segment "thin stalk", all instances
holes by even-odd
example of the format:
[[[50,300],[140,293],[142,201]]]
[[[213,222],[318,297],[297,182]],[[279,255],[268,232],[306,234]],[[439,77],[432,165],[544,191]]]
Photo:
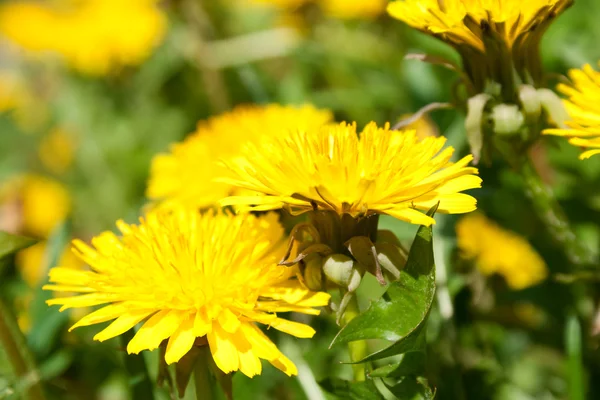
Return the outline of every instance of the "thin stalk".
[[[351,361],[354,362],[362,360],[367,356],[368,352],[367,344],[365,340],[360,340],[348,343],[348,347]],[[350,301],[345,311],[343,318],[343,325],[346,326],[349,322],[360,314],[358,302],[355,294]],[[364,363],[359,364],[352,364],[354,376],[354,380],[358,382],[366,380],[366,367]]]
[[[583,244],[576,236],[571,227],[560,205],[554,196],[551,190],[541,179],[539,175],[531,163],[531,160],[528,158],[520,164],[519,171],[527,188],[527,195],[531,201],[535,211],[545,226],[548,232],[554,240],[556,244],[562,247],[567,258],[574,267],[579,267],[594,264],[595,260],[595,256],[591,249]]]
[[[211,355],[208,346],[202,346],[200,349],[200,354],[197,359],[194,369],[194,377],[196,397],[197,400],[214,400],[218,398],[216,392],[216,382],[213,378],[210,369]]]
[[[585,382],[582,349],[582,332],[581,325],[576,315],[572,314],[568,318],[565,330],[565,344],[568,357],[568,372],[569,394],[569,399],[574,400],[585,400]]]
[[[44,400],[45,398],[38,371],[33,360],[26,346],[24,337],[18,327],[15,317],[0,297],[0,344],[4,349],[15,375],[24,383],[25,389],[25,398],[31,400]]]

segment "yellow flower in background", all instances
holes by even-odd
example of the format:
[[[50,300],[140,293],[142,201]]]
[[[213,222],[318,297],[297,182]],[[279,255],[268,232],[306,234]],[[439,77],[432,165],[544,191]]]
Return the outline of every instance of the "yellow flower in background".
[[[45,277],[44,274],[49,265],[48,254],[48,243],[44,240],[34,245],[17,253],[16,260],[16,264],[25,282],[32,288],[36,288]],[[69,247],[62,254],[58,263],[61,267],[73,269],[82,269],[84,264],[79,258],[78,259]]]
[[[60,54],[70,66],[84,73],[94,75],[103,75],[121,67],[138,65],[146,59],[163,38],[166,30],[166,17],[159,8],[156,0],[82,0],[78,1],[63,0],[46,4],[35,2],[11,2],[0,7],[0,33],[16,44],[33,53],[43,53],[47,52]]]
[[[0,204],[14,204],[12,213],[19,213],[15,227],[16,231],[22,231],[26,234],[45,239],[60,223],[66,219],[71,209],[71,200],[67,188],[58,181],[39,175],[30,174],[24,176],[20,176],[3,183],[0,189]]]
[[[368,19],[376,17],[382,14],[385,10],[388,0],[319,0],[323,9],[326,14],[336,18],[345,19]]]
[[[502,228],[481,214],[475,213],[464,217],[457,223],[456,228],[458,246],[464,258],[474,260],[479,270],[486,276],[497,274],[503,276],[509,287],[515,290],[521,290],[537,284],[545,279],[548,274],[545,262],[525,238]]]
[[[586,65],[581,69],[573,69],[569,71],[569,76],[572,82],[572,85],[560,84],[557,89],[568,97],[564,102],[564,104],[570,116],[571,120],[566,122],[567,127],[558,129],[549,129],[544,131],[545,134],[564,136],[569,138],[569,142],[573,145],[588,149],[580,155],[580,159],[586,159],[594,155],[600,154],[600,72],[595,71],[590,65]]]
[[[165,358],[167,363],[177,362],[193,347],[196,338],[206,337],[216,365],[226,373],[239,370],[250,377],[261,373],[261,359],[267,360],[288,375],[297,374],[296,368],[261,331],[256,322],[301,338],[311,338],[315,332],[310,326],[280,318],[277,313],[292,311],[316,315],[320,313],[315,307],[327,305],[329,294],[309,291],[294,276],[294,269],[276,265],[286,251],[284,231],[274,213],[259,217],[251,215],[234,215],[212,211],[202,214],[192,210],[181,209],[169,210],[153,210],[135,226],[119,221],[117,225],[123,236],[117,237],[113,232],[105,232],[94,238],[91,247],[80,241],[74,241],[78,256],[91,267],[91,271],[78,271],[61,267],[53,268],[50,273],[51,285],[45,286],[47,290],[78,292],[79,296],[52,299],[47,303],[62,305],[61,310],[98,305],[106,305],[81,319],[70,329],[115,320],[95,336],[95,340],[103,341],[115,337],[144,322],[126,348],[129,353],[152,350],[168,339]]]
[[[572,4],[572,0],[530,0],[526,1],[518,0],[395,0],[388,5],[388,13],[393,17],[402,21],[415,28],[456,45],[468,45],[481,51],[486,50],[482,39],[484,29],[489,29],[501,37],[511,48],[519,38],[537,29],[539,25],[553,19],[565,9]]]
[[[233,193],[234,188],[230,184],[214,182],[215,178],[225,175],[228,171],[219,163],[219,159],[228,159],[238,156],[244,143],[251,142],[257,143],[269,137],[284,136],[293,130],[305,130],[314,128],[330,122],[333,117],[329,111],[317,109],[308,105],[302,107],[284,106],[274,104],[265,106],[241,106],[231,111],[199,123],[196,132],[180,143],[172,144],[170,154],[159,154],[153,159],[147,193],[148,197],[159,202],[163,207],[172,207],[181,204],[190,207],[203,208],[213,206],[221,199]]]
[[[284,9],[296,9],[307,3],[312,0],[250,0],[257,4],[273,6],[277,8]]]
[[[430,225],[435,221],[418,210],[427,210],[439,202],[439,213],[465,213],[475,210],[477,200],[461,191],[480,187],[482,181],[477,175],[477,168],[467,167],[473,156],[465,157],[456,163],[450,162],[454,149],[450,147],[443,149],[446,139],[430,137],[420,141],[415,131],[391,131],[387,125],[379,129],[374,122],[367,125],[358,139],[355,125],[342,124],[334,126],[325,126],[313,131],[295,130],[288,135],[276,137],[257,143],[249,143],[244,147],[242,157],[223,161],[234,176],[222,177],[222,181],[240,188],[260,193],[260,195],[234,196],[224,199],[221,205],[233,205],[252,210],[270,210],[286,207],[296,214],[316,208],[357,216],[372,213],[387,214],[410,223]]]
[[[38,154],[41,162],[48,170],[56,174],[62,174],[66,172],[72,164],[74,158],[75,142],[73,135],[63,128],[58,127],[53,129],[40,140]]]
[[[20,107],[24,103],[26,95],[23,87],[23,83],[20,78],[14,72],[1,70],[0,73],[0,112],[6,112]]]

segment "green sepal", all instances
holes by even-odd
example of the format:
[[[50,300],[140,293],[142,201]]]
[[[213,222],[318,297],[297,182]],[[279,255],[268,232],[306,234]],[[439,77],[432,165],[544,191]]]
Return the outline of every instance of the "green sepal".
[[[434,299],[435,287],[435,264],[434,264],[431,227],[421,226],[418,231],[410,251],[406,267],[400,274],[399,280],[392,283],[384,295],[367,310],[348,323],[337,335],[332,342],[331,346],[359,340],[376,339],[383,339],[394,342],[390,347],[368,356],[361,361],[378,359],[410,350],[419,344],[420,331],[424,326]],[[437,209],[437,205],[427,213],[432,217]]]

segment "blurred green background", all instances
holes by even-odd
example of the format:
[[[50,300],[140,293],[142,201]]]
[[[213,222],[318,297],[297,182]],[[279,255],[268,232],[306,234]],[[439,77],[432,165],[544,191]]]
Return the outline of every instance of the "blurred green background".
[[[245,103],[311,104],[333,110],[338,121],[391,123],[431,102],[447,101],[457,77],[452,71],[405,58],[408,53],[428,53],[459,60],[450,48],[382,14],[366,17],[364,13],[341,17],[312,2],[292,10],[245,0],[177,0],[160,2],[134,0],[157,8],[166,22],[164,33],[148,49],[148,56],[134,65],[119,65],[101,73],[89,73],[71,65],[52,52],[30,52],[3,35],[0,44],[0,227],[49,241],[28,255],[20,255],[0,262],[0,294],[18,319],[51,399],[130,399],[130,379],[123,345],[117,338],[103,343],[92,342],[96,326],[66,333],[72,317],[44,305],[47,294],[40,290],[47,269],[59,260],[72,236],[86,240],[103,230],[111,230],[118,218],[134,221],[147,201],[144,196],[151,158],[194,130],[198,121]],[[572,399],[568,381],[583,376],[590,387],[580,388],[590,398],[600,398],[600,360],[598,352],[577,353],[579,336],[566,332],[593,329],[568,323],[571,288],[551,280],[521,291],[512,290],[498,277],[486,279],[456,254],[455,217],[441,216],[435,229],[436,262],[446,277],[430,321],[428,375],[440,399]],[[251,380],[238,373],[233,380],[237,399],[327,399],[316,383],[330,374],[348,378],[352,370],[339,362],[345,359],[345,348],[326,349],[338,329],[329,318],[314,320],[318,334],[311,340],[294,341],[272,334],[301,371],[299,377],[289,378],[265,363],[263,375]],[[552,185],[582,239],[597,250],[600,246],[600,157],[583,162],[578,160],[578,151],[557,138],[546,138],[533,157],[546,182]],[[517,176],[498,161],[492,167],[480,166],[484,189],[474,192],[484,213],[506,228],[525,236],[545,259],[551,273],[565,272],[565,262],[530,209]],[[557,19],[543,40],[544,64],[548,73],[565,74],[568,69],[600,60],[600,1],[577,0],[572,8]],[[468,152],[461,116],[451,109],[432,113],[431,121],[460,155]],[[0,349],[0,399],[18,398],[23,383],[15,378]],[[26,29],[25,15],[1,2],[0,29]],[[417,228],[383,217],[382,226],[397,233],[408,245]],[[375,282],[365,282],[360,290],[365,307],[382,292]],[[158,353],[144,353],[151,379],[156,378]],[[115,12],[137,21],[122,4],[111,0]],[[170,399],[168,388],[157,390],[157,398]],[[114,29],[126,37],[131,28],[126,24]],[[100,45],[89,43],[88,48],[112,46],[107,37]],[[447,329],[449,314],[457,329]],[[85,23],[118,24],[91,19]],[[52,7],[61,7],[60,1],[47,2]]]

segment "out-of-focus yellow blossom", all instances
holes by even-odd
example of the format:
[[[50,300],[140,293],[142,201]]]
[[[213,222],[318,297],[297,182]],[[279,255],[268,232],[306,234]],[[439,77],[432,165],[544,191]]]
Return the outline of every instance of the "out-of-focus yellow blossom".
[[[72,164],[74,158],[75,142],[72,134],[60,127],[53,129],[45,136],[41,139],[39,146],[38,153],[41,162],[48,170],[56,174],[61,174],[66,172]]]
[[[312,210],[315,206],[324,210],[332,210],[340,214],[347,213],[355,217],[373,213],[387,214],[410,223],[431,225],[434,219],[417,210],[427,210],[439,203],[438,211],[444,213],[466,213],[476,209],[476,199],[460,191],[481,187],[481,180],[477,175],[477,168],[467,167],[473,156],[466,156],[455,164],[450,161],[454,150],[451,146],[443,149],[446,139],[430,137],[420,141],[415,131],[392,131],[388,125],[380,129],[375,123],[368,124],[358,138],[355,125],[342,124],[329,125],[310,131],[296,130],[287,135],[276,136],[258,143],[248,143],[244,148],[241,156],[224,162],[231,172],[232,177],[222,177],[221,181],[240,188],[260,193],[260,195],[233,196],[223,200],[221,205],[232,205],[253,210],[272,210],[285,207],[296,213]]]
[[[428,137],[436,137],[440,136],[439,128],[437,126],[428,116],[424,116],[407,125],[402,128],[404,130],[415,130],[419,139],[424,139]],[[411,113],[400,117],[400,121],[401,120],[412,117]]]
[[[274,104],[265,106],[241,106],[230,112],[200,122],[196,132],[180,143],[172,144],[170,153],[157,155],[152,161],[151,172],[147,193],[149,198],[160,201],[162,206],[171,207],[180,204],[190,207],[201,208],[213,206],[221,199],[233,193],[233,188],[230,184],[214,182],[215,178],[228,174],[226,169],[220,164],[219,159],[227,160],[238,156],[244,143],[259,143],[269,137],[284,136],[295,130],[305,131],[332,121],[332,115],[329,111],[317,109],[308,105],[301,107],[283,106]]]
[[[43,53],[48,52],[60,54],[70,66],[84,73],[94,75],[103,75],[121,67],[138,65],[148,57],[164,36],[166,28],[166,18],[155,0],[60,0],[51,3],[27,2],[10,2],[0,7],[0,33],[21,47],[33,53]]]
[[[319,0],[323,9],[326,14],[336,18],[345,19],[368,19],[376,17],[382,14],[385,10],[388,0]]]
[[[544,261],[528,242],[525,238],[502,228],[480,213],[475,213],[464,217],[458,222],[456,227],[458,246],[463,257],[467,259],[475,260],[478,269],[485,275],[497,274],[503,276],[509,287],[515,290],[521,290],[537,284],[545,279],[548,273],[546,265]]]
[[[252,0],[253,3],[272,6],[281,9],[296,9],[307,3],[312,0]]]
[[[571,120],[566,122],[567,128],[553,129],[544,130],[545,134],[564,136],[569,138],[569,143],[583,148],[588,150],[579,155],[581,159],[586,159],[594,155],[600,154],[600,72],[595,71],[590,65],[586,65],[581,69],[573,69],[569,71],[569,76],[572,82],[572,85],[560,84],[557,89],[568,97],[564,102],[564,104],[570,116]]]
[[[70,211],[71,207],[71,200],[67,190],[60,182],[38,175],[26,175],[16,181],[15,186],[21,206],[23,222],[23,229],[26,233],[42,238],[48,237],[54,228],[55,228],[66,218]]]
[[[17,254],[16,261],[17,266],[25,282],[32,288],[37,287],[45,276],[44,275],[49,262],[46,258],[48,255],[47,251],[48,249],[46,241],[42,241],[26,249],[22,250]],[[85,265],[79,258],[78,259],[69,247],[62,254],[58,263],[63,267],[73,269],[80,269]]]
[[[328,293],[308,291],[295,277],[294,269],[277,265],[286,250],[284,231],[274,213],[259,217],[241,214],[236,216],[211,210],[203,214],[193,210],[179,208],[174,210],[154,209],[135,226],[119,221],[117,225],[123,236],[117,237],[113,232],[105,232],[94,238],[91,247],[77,240],[73,243],[80,258],[91,267],[91,271],[81,271],[60,267],[51,269],[48,290],[76,292],[80,295],[49,300],[50,305],[62,305],[61,310],[98,305],[106,305],[81,319],[70,329],[115,320],[95,336],[95,340],[103,341],[122,334],[141,322],[145,321],[127,346],[128,353],[157,349],[164,340],[168,340],[165,356],[166,363],[177,362],[191,349],[197,338],[205,338],[217,366],[226,373],[238,370],[250,377],[261,373],[261,359],[267,360],[288,375],[297,374],[297,369],[260,330],[257,322],[301,338],[311,338],[315,332],[310,326],[280,318],[279,313],[292,311],[316,315],[320,312],[314,308],[326,305],[330,299]]]

